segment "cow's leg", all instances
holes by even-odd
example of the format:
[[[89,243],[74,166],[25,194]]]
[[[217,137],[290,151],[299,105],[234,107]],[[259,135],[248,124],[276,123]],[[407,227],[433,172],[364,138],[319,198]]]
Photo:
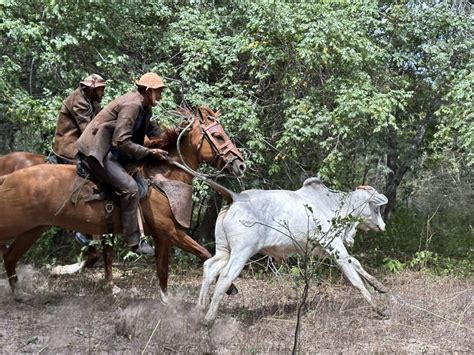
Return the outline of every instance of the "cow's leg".
[[[177,234],[178,238],[173,240],[174,245],[175,245],[186,251],[190,252],[199,257],[202,261],[206,261],[211,258],[211,254],[203,247],[183,231],[181,230],[177,230]],[[238,293],[238,290],[234,284],[231,284],[226,293],[229,295],[234,295]]]
[[[15,300],[24,301],[31,297],[22,291],[20,285],[18,285],[18,278],[16,272],[16,264],[21,257],[30,249],[33,244],[49,227],[45,226],[38,226],[18,236],[9,247],[3,257],[4,259],[4,265],[7,275]]]
[[[363,296],[378,314],[385,316],[387,315],[387,311],[379,307],[373,299],[370,293],[366,288],[363,281],[359,275],[356,267],[353,262],[354,258],[349,255],[341,239],[339,238],[334,238],[329,244],[326,248],[326,250],[330,250],[330,254],[334,256],[337,264],[343,273],[352,285],[360,291]]]
[[[208,293],[210,285],[214,282],[221,271],[225,266],[229,259],[229,254],[227,251],[217,250],[215,256],[211,258],[204,262],[203,271],[203,278],[202,285],[197,306],[203,309],[208,305]]]
[[[369,291],[366,288],[361,278],[358,274],[355,268],[353,267],[352,262],[350,257],[340,257],[335,261],[340,268],[343,273],[347,278],[352,285],[358,289],[366,300],[370,304],[376,309],[376,306]]]
[[[365,270],[357,259],[353,257],[351,257],[351,261],[354,266],[359,274],[380,293],[386,293],[390,290],[389,289],[381,283],[373,276],[367,272]]]
[[[245,265],[248,260],[253,254],[252,249],[244,249],[242,250],[232,250],[228,262],[222,271],[217,282],[210,306],[208,311],[205,317],[205,321],[208,323],[212,322],[216,317],[219,304],[222,299],[224,294],[234,280],[238,277]]]

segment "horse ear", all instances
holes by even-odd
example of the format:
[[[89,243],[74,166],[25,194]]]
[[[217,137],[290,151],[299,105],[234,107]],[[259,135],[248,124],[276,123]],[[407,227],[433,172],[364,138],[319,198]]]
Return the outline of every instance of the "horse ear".
[[[203,112],[202,111],[202,107],[200,106],[199,105],[196,109],[197,115],[198,115],[200,120],[202,121],[204,118]]]
[[[388,198],[383,194],[379,193],[375,193],[371,200],[378,206],[380,206],[384,205],[388,203]]]
[[[221,115],[221,111],[220,108],[218,108],[215,114],[216,116],[217,117]]]

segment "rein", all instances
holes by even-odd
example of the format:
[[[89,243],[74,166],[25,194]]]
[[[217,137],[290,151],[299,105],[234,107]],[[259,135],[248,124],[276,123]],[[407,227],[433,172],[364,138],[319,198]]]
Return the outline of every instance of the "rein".
[[[241,155],[236,153],[234,158],[225,163],[222,169],[217,174],[204,174],[196,171],[189,166],[185,161],[180,149],[181,141],[184,135],[187,134],[195,120],[197,116],[193,116],[188,118],[190,121],[180,133],[176,141],[177,151],[182,164],[168,157],[163,158],[169,164],[176,167],[201,180],[209,186],[221,194],[227,201],[231,202],[237,200],[237,194],[209,178],[216,178],[226,176],[234,177],[233,175],[227,174],[221,174],[235,159],[242,158]],[[202,133],[200,143],[199,141],[198,151],[202,145],[203,140],[207,139],[214,151],[216,156],[215,159],[224,159],[225,154],[235,149],[235,145],[230,140],[223,145],[225,149],[224,152],[220,152],[218,145],[213,141],[211,131],[215,127],[220,124],[216,121],[215,123],[203,128],[201,120],[199,120],[199,125]]]
[[[236,200],[236,194],[222,185],[214,181],[209,179],[205,174],[199,173],[187,166],[175,161],[168,157],[166,157],[165,160],[168,164],[175,166],[197,178],[201,180],[212,188],[220,193],[227,201],[231,202]]]

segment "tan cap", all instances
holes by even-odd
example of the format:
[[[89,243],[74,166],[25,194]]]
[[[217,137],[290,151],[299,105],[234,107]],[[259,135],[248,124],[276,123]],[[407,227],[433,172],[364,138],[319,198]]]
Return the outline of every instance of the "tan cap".
[[[162,80],[157,74],[150,72],[141,76],[139,80],[135,82],[137,86],[141,86],[152,89],[164,88],[166,86],[165,85]]]
[[[106,82],[105,81],[100,75],[96,74],[91,74],[82,81],[79,83],[81,84],[91,88],[104,87],[106,86]]]

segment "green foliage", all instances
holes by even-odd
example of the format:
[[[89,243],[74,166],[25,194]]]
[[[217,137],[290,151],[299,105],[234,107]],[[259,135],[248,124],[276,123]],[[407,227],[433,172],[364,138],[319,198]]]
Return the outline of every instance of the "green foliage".
[[[438,152],[447,145],[465,155],[469,165],[472,159],[472,126],[464,119],[472,114],[472,63],[468,60],[473,38],[468,35],[469,17],[455,12],[445,4],[430,5],[407,3],[385,5],[358,3],[304,1],[299,3],[239,2],[229,6],[164,2],[147,2],[138,8],[134,3],[92,2],[39,2],[7,1],[4,6],[1,89],[6,99],[4,108],[7,120],[41,134],[35,140],[49,144],[60,101],[88,72],[99,72],[109,80],[105,102],[132,88],[131,83],[145,70],[155,70],[164,76],[168,85],[161,107],[156,109],[157,118],[184,100],[193,105],[206,104],[223,110],[222,120],[231,134],[243,147],[255,178],[264,180],[270,175],[275,185],[289,181],[292,186],[301,182],[289,172],[301,170],[303,177],[318,172],[337,188],[347,188],[365,180],[378,179],[382,163],[376,158],[393,147],[387,144],[388,134],[396,141],[399,156],[410,165],[417,164],[409,157],[419,125],[429,125],[430,130],[418,154]],[[30,133],[20,128],[19,136]],[[45,150],[44,144],[35,150]],[[21,137],[17,146],[22,149]]]
[[[440,256],[436,253],[426,250],[421,250],[423,251],[416,252],[412,259],[408,260],[405,264],[398,260],[389,258],[384,258],[383,263],[384,268],[392,273],[397,273],[407,269],[418,271],[422,271],[440,275],[456,275],[467,276],[471,273],[472,265],[472,260],[466,259],[455,259],[448,257],[444,257]]]
[[[306,177],[318,175],[336,189],[348,190],[361,183],[369,183],[381,190],[392,183],[406,195],[432,169],[448,165],[462,173],[472,167],[474,156],[472,30],[472,14],[458,12],[446,2],[355,2],[317,1],[284,2],[262,1],[215,2],[145,1],[138,6],[135,2],[28,1],[10,0],[1,4],[0,115],[0,152],[23,150],[46,153],[50,149],[57,115],[61,102],[86,74],[97,72],[108,80],[104,103],[132,89],[134,80],[147,71],[154,70],[164,77],[167,86],[160,106],[154,109],[155,118],[166,125],[175,125],[177,120],[166,112],[180,104],[205,105],[222,110],[222,122],[232,138],[243,151],[248,167],[247,177],[234,188],[298,188]],[[411,215],[397,215],[390,221],[388,235],[375,238],[373,253],[379,265],[383,262],[382,254],[389,252],[394,260],[406,260],[407,254],[418,252],[423,219],[413,210]],[[451,251],[466,227],[451,224],[444,241],[433,239],[432,246],[443,245]],[[196,183],[195,203],[208,193],[207,187]],[[395,201],[398,195],[386,187],[390,200]]]
[[[383,260],[383,264],[384,268],[392,273],[396,273],[401,271],[405,269],[405,265],[401,262],[395,259],[388,258],[384,258]]]
[[[52,264],[50,265],[73,263],[77,262],[80,254],[80,246],[75,242],[70,232],[64,231],[60,231],[59,228],[53,227],[41,235],[43,236],[35,243],[35,247],[28,251],[23,258],[24,263],[32,263],[37,265]]]

